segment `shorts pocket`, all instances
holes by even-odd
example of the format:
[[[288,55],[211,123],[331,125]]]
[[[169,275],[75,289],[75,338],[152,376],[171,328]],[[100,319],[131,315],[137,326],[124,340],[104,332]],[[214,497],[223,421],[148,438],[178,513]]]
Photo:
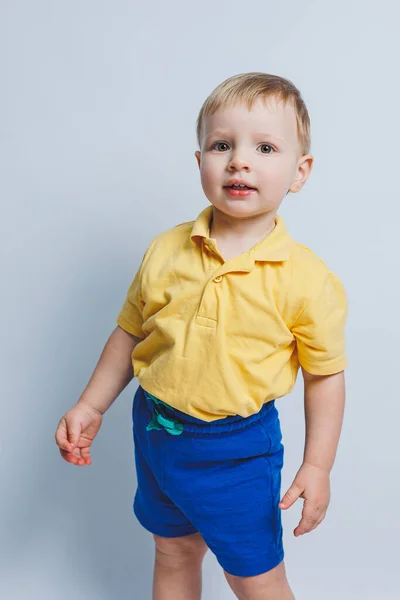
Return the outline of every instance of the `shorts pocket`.
[[[279,505],[281,493],[281,472],[283,464],[283,457],[284,449],[282,443],[280,449],[275,452],[271,455],[266,455],[263,457],[267,467],[267,477],[268,493],[270,496],[270,501],[272,502],[271,511],[271,523],[273,531],[273,536],[275,549],[279,554],[282,550],[282,534],[283,536],[281,510],[278,505]]]
[[[280,452],[283,447],[282,444],[282,433],[280,425],[280,421],[277,413],[273,419],[261,419],[260,423],[265,432],[266,435],[270,441],[268,453],[269,455],[273,455]]]
[[[282,434],[278,414],[272,420],[266,419],[261,421],[261,424],[270,441],[269,450],[263,456],[267,469],[267,476],[266,474],[268,488],[267,492],[271,499],[272,505],[272,517],[271,515],[275,549],[279,555],[282,551],[282,534],[283,536],[281,510],[278,505],[280,501],[281,491],[281,473],[284,462],[284,448],[282,442]]]

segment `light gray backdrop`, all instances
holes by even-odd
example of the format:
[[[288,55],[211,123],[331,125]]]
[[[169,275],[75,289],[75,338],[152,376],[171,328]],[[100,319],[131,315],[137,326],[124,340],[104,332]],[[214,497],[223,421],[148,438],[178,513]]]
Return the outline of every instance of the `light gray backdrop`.
[[[332,479],[332,501],[326,519],[316,531],[297,539],[291,534],[300,517],[302,500],[284,515],[287,572],[297,600],[345,599],[384,600],[398,598],[399,482],[398,420],[399,326],[398,173],[399,141],[398,24],[400,15],[396,1],[328,1],[171,2],[0,0],[0,169],[2,268],[1,321],[1,547],[0,597],[6,600],[121,600],[150,598],[154,551],[152,537],[137,522],[130,509],[136,485],[131,432],[131,401],[138,382],[134,380],[109,410],[93,448],[93,466],[80,469],[61,460],[53,436],[59,418],[78,398],[92,372],[151,236],[176,224],[194,219],[208,203],[202,192],[196,160],[195,119],[206,96],[225,78],[246,71],[265,71],[288,77],[301,89],[311,116],[314,171],[302,192],[288,195],[280,210],[293,237],[314,250],[343,279],[349,298],[347,396],[346,418]],[[287,488],[301,463],[304,437],[301,376],[293,393],[279,401],[286,453],[282,487]],[[204,562],[204,599],[234,598],[210,550]]]

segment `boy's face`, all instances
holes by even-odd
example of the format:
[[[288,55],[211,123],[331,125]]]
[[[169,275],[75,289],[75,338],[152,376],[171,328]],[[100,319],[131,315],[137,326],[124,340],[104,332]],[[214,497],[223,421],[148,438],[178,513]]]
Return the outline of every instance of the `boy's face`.
[[[201,143],[201,152],[195,152],[200,171],[202,187],[207,198],[220,211],[234,218],[248,218],[267,213],[275,215],[288,190],[298,192],[305,183],[312,169],[313,157],[309,155],[301,155],[294,108],[289,102],[286,106],[274,98],[270,98],[267,103],[262,99],[257,99],[250,112],[245,104],[240,103],[220,110],[204,119]],[[247,195],[239,195],[226,187],[231,179],[243,179],[256,190]]]

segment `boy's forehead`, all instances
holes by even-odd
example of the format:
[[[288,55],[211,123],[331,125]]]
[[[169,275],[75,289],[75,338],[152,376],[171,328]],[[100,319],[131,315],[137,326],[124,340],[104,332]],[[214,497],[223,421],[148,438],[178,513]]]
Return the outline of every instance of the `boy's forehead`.
[[[204,136],[208,138],[214,135],[231,134],[259,134],[266,133],[281,139],[284,143],[291,144],[296,143],[297,139],[297,123],[295,110],[291,102],[285,103],[274,98],[270,98],[267,100],[257,99],[250,110],[245,103],[238,102],[232,105],[220,108],[214,114],[210,114],[205,117],[203,123],[203,128]]]

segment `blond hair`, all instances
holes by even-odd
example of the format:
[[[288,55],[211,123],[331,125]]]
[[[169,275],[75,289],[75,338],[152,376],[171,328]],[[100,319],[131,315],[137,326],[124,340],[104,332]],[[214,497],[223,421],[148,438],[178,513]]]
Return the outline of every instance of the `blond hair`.
[[[289,80],[276,75],[260,72],[249,72],[230,77],[217,86],[204,102],[198,114],[196,131],[199,148],[201,148],[201,138],[203,121],[206,116],[214,114],[219,109],[238,102],[245,102],[250,111],[257,98],[267,99],[273,97],[286,103],[291,102],[295,110],[297,125],[297,133],[302,154],[309,154],[311,145],[310,132],[310,120],[306,105],[297,87]]]

